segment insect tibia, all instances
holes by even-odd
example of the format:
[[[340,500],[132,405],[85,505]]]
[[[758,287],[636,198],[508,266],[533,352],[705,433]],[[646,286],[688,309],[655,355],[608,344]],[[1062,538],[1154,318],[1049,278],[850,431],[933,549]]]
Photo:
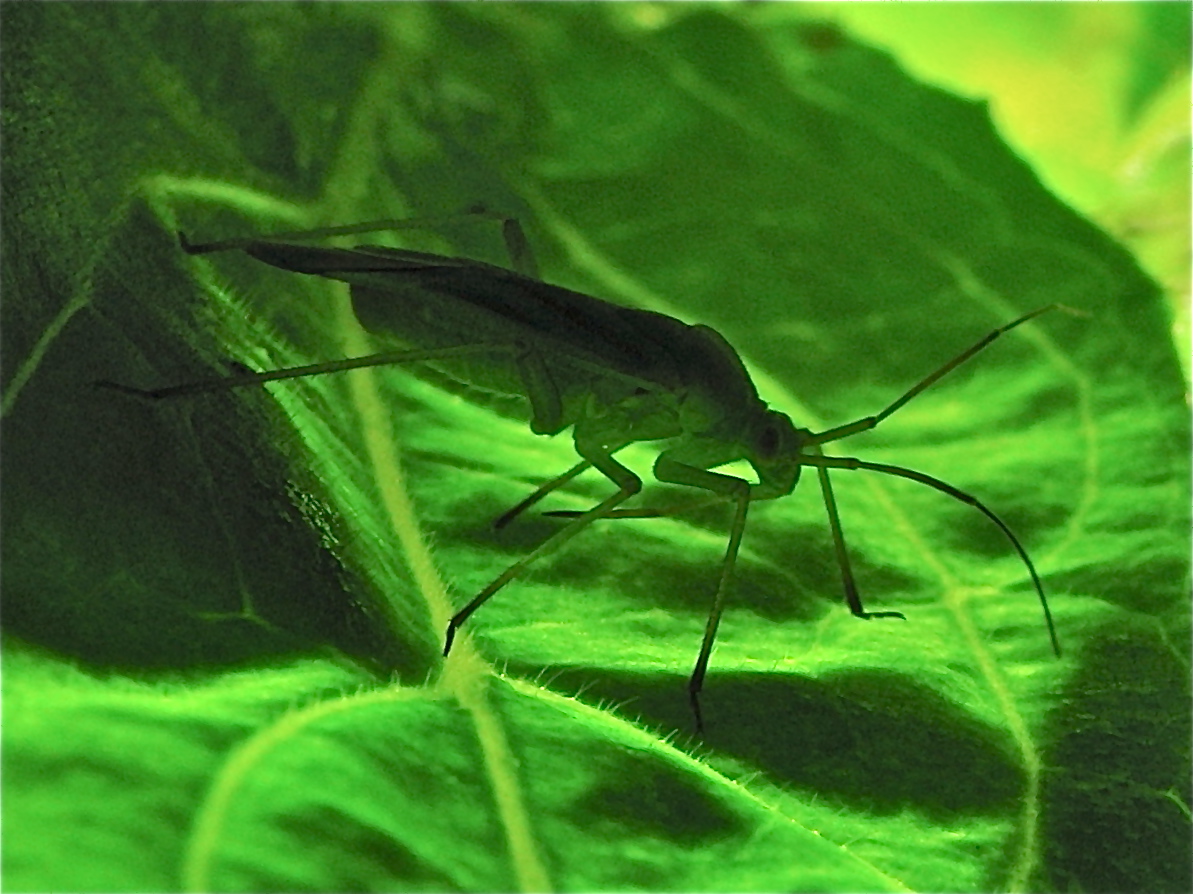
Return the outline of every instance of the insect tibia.
[[[658,518],[678,514],[682,509],[669,510],[663,509],[640,508],[634,509],[617,510],[604,516],[601,520],[615,519],[646,518]],[[553,510],[541,513],[544,517],[561,518],[574,518],[584,515],[584,511],[572,510]]]

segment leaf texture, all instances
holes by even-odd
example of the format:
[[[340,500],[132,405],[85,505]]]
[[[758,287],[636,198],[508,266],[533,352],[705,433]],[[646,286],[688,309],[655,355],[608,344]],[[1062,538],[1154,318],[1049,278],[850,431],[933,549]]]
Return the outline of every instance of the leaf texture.
[[[998,135],[984,106],[913,81],[888,57],[805,13],[705,7],[325,4],[13,5],[4,5],[4,152],[4,887],[9,890],[1187,890],[1189,882],[1189,412],[1166,298],[1121,245],[1052,196]],[[154,404],[87,387],[96,378],[145,387],[371,352],[342,288],[319,278],[280,273],[235,253],[186,257],[174,232],[202,241],[391,217],[450,214],[482,204],[520,218],[548,281],[718,329],[740,351],[766,401],[815,430],[870,415],[995,327],[1045,303],[1070,305],[1009,334],[867,434],[832,445],[841,454],[923,470],[981,499],[1016,530],[1042,573],[1066,655],[1054,658],[1026,570],[998,531],[972,509],[910,483],[845,471],[833,476],[847,540],[866,608],[903,612],[908,620],[858,621],[847,612],[814,480],[781,502],[755,504],[704,693],[707,737],[692,739],[685,692],[726,542],[726,507],[598,525],[503,590],[474,616],[445,662],[441,634],[453,610],[560,526],[531,513],[499,532],[489,522],[576,459],[565,435],[545,440],[528,432],[524,405],[418,370],[375,369]],[[485,226],[447,223],[394,244],[504,263],[500,235]],[[586,509],[610,490],[590,472],[549,498],[542,509]],[[650,486],[642,505],[680,505],[692,495]],[[623,455],[647,479],[655,453],[644,443]]]

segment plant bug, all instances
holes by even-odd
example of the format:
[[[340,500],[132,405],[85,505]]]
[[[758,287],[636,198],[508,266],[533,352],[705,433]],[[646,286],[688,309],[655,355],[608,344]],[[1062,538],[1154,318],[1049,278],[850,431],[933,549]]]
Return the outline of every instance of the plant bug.
[[[410,347],[365,356],[145,390],[105,381],[96,384],[143,397],[160,399],[374,366],[423,362],[465,383],[528,399],[531,431],[552,436],[570,427],[580,463],[542,486],[494,523],[499,527],[590,467],[597,469],[618,489],[585,512],[555,512],[569,522],[498,576],[452,617],[445,633],[444,656],[450,652],[456,632],[477,609],[536,560],[553,553],[597,520],[664,515],[664,511],[619,508],[642,488],[641,479],[614,457],[630,442],[649,441],[661,444],[652,471],[658,481],[699,489],[734,507],[727,545],[698,657],[687,687],[698,732],[704,728],[699,699],[751,503],[790,495],[805,465],[816,468],[849,609],[858,618],[905,617],[897,611],[866,612],[854,581],[829,476],[830,469],[865,470],[919,482],[976,508],[1004,533],[1028,570],[1042,608],[1053,651],[1060,656],[1060,646],[1040,578],[1026,550],[1006,524],[979,500],[928,474],[897,466],[823,454],[821,446],[873,428],[1005,333],[1061,305],[1041,306],[994,330],[920,381],[880,412],[819,432],[796,427],[787,415],[769,408],[760,398],[738,354],[717,331],[658,313],[624,307],[541,281],[520,224],[513,219],[480,210],[467,215],[500,222],[513,270],[467,259],[373,245],[344,248],[311,246],[309,240],[389,230],[428,228],[453,218],[379,221],[358,225],[192,245],[180,232],[180,245],[189,255],[238,250],[279,269],[343,281],[350,286],[355,313],[369,333]],[[757,484],[713,469],[743,459],[758,476]]]

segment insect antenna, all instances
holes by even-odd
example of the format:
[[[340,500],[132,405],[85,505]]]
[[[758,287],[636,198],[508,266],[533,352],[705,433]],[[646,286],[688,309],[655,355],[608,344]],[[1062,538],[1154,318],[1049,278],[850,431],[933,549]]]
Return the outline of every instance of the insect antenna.
[[[941,480],[922,472],[890,464],[866,462],[852,457],[832,457],[820,455],[801,456],[801,464],[815,466],[820,469],[839,468],[850,470],[865,470],[918,482],[975,508],[993,522],[1003,533],[1010,542],[1028,570],[1041,605],[1049,634],[1053,651],[1057,657],[1061,657],[1061,648],[1042,583],[1030,556],[1007,524],[977,498]]]
[[[933,384],[983,350],[1002,335],[1043,314],[1057,309],[1076,316],[1087,316],[1083,312],[1059,303],[1054,303],[1036,309],[1023,315],[1009,323],[993,330],[977,342],[916,384],[879,413],[815,434],[803,442],[807,445],[819,445],[842,439],[862,432],[871,430]]]

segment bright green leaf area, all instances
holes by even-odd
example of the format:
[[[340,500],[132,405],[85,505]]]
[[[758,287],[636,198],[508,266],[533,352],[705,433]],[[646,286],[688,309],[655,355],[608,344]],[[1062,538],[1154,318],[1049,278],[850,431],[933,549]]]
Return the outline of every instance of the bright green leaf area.
[[[5,890],[576,890],[1189,890],[1190,420],[1171,303],[1129,250],[1055,198],[998,136],[983,105],[914,81],[888,57],[798,5],[63,4],[3,5],[3,72],[3,886]],[[822,430],[873,414],[990,331],[1039,306],[1066,304],[1005,336],[869,432],[831,445],[830,453],[921,470],[982,501],[1015,531],[1040,571],[1065,654],[1055,658],[1026,568],[1003,535],[973,508],[907,481],[841,469],[831,479],[864,607],[908,617],[862,622],[849,613],[814,471],[784,500],[754,503],[702,697],[706,735],[694,737],[686,690],[724,554],[730,508],[692,505],[701,493],[648,483],[658,445],[637,443],[618,455],[648,482],[639,506],[689,508],[665,518],[600,523],[508,585],[467,621],[448,659],[440,655],[448,617],[564,523],[537,511],[588,509],[612,489],[590,470],[499,532],[490,522],[577,460],[568,436],[532,435],[524,402],[424,369],[379,368],[153,403],[87,385],[101,378],[144,388],[369,353],[386,345],[360,328],[342,284],[275,270],[238,252],[185,256],[174,233],[203,241],[376,219],[453,214],[480,204],[521,220],[547,282],[716,328],[739,350],[762,397],[803,427]],[[364,239],[507,264],[500,233],[474,220]],[[1188,42],[1132,65],[1135,109],[1189,64]],[[1030,14],[1016,12],[1011,34],[1031,35]],[[1142,34],[1159,18],[1139,3]]]

